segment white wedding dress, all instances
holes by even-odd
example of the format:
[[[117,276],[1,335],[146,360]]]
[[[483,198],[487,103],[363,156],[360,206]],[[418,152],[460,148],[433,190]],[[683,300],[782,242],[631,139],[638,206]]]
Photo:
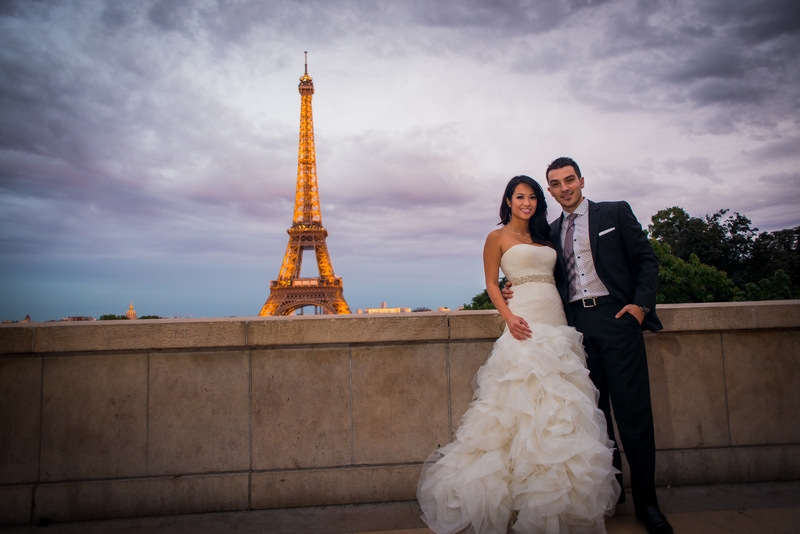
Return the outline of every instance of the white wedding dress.
[[[605,418],[596,405],[597,393],[586,368],[581,334],[567,324],[560,296],[551,279],[557,253],[552,248],[516,244],[501,257],[502,272],[513,282],[514,296],[508,302],[512,312],[528,321],[533,338],[523,341],[514,340],[507,328],[476,375],[477,385],[473,399],[462,420],[455,441],[436,451],[425,463],[416,494],[426,523],[436,534],[467,533],[605,533],[604,516],[613,512],[620,490],[612,463],[611,443],[607,438]]]

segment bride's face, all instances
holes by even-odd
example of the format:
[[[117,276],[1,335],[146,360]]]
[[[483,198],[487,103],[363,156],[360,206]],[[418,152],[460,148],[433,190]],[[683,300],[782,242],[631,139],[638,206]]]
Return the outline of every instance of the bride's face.
[[[505,199],[511,209],[512,217],[516,217],[523,220],[529,220],[533,215],[537,206],[537,198],[532,187],[524,183],[520,183],[516,187],[510,199]]]

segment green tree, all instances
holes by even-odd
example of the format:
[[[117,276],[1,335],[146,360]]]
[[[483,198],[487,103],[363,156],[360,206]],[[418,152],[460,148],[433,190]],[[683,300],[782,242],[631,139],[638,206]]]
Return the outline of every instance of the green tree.
[[[778,300],[794,298],[789,276],[782,270],[777,270],[771,278],[767,278],[760,280],[758,284],[752,282],[747,283],[743,293],[737,296],[732,300],[745,301]]]
[[[671,303],[714,302],[729,301],[740,294],[741,292],[725,273],[713,267],[702,263],[696,254],[690,254],[688,262],[672,254],[670,246],[655,239],[650,239],[651,243],[659,259],[659,281],[657,295],[657,304]]]
[[[106,315],[101,315],[98,320],[128,320],[127,316],[123,315],[105,314]]]
[[[792,297],[787,298],[800,298],[800,225],[794,228],[761,233],[754,242],[749,282],[760,284],[762,280],[773,278],[780,269],[785,275],[789,277]]]
[[[482,292],[474,296],[469,304],[463,304],[463,310],[477,310],[496,309],[490,298],[489,298],[487,290],[484,289]],[[507,280],[504,276],[498,282],[499,287],[502,288],[505,284]]]
[[[675,206],[659,210],[651,219],[651,223],[648,227],[649,236],[656,239],[660,242],[669,245],[671,251],[676,257],[681,257],[681,251],[686,248],[685,243],[688,229],[692,225],[697,225],[697,222],[691,223],[691,218],[683,208]],[[696,234],[702,234],[705,229],[704,225],[703,227],[694,228]]]
[[[739,300],[754,300],[800,298],[800,226],[790,229],[759,233],[747,217],[736,212],[729,214],[729,210],[723,209],[702,218],[689,216],[683,208],[675,206],[661,210],[654,215],[648,228],[651,238],[655,238],[658,242],[669,246],[672,255],[690,265],[692,254],[702,263],[725,273],[740,291],[732,296]],[[713,300],[719,300],[728,291],[718,287]]]
[[[691,254],[695,254],[702,263],[726,272],[739,288],[752,280],[749,274],[757,228],[752,228],[750,219],[736,212],[730,215],[728,209],[722,209],[711,215],[707,215],[703,218],[689,216],[683,208],[675,206],[661,210],[652,217],[652,223],[648,228],[651,237],[670,246],[673,255],[685,261],[689,261]]]

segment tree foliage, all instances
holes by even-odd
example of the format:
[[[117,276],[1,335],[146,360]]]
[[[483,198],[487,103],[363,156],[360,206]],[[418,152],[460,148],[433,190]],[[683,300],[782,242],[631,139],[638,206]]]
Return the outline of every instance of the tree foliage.
[[[124,315],[105,314],[100,316],[98,320],[128,320],[128,317]]]
[[[469,304],[464,304],[463,309],[466,310],[479,310],[496,309],[490,298],[486,289],[485,288],[482,292],[474,296]],[[504,286],[507,280],[504,276],[498,282],[500,289]]]
[[[759,234],[753,245],[752,258],[749,282],[759,284],[764,280],[768,280],[777,276],[777,271],[783,271],[784,275],[788,277],[792,296],[787,298],[800,298],[800,226],[793,228]]]
[[[681,208],[677,206],[658,211],[652,218],[652,224],[648,227],[651,237],[670,246],[672,254],[685,261],[689,261],[691,254],[695,254],[702,263],[712,266],[727,273],[737,286],[741,287],[749,281],[747,268],[752,259],[754,239],[758,228],[751,228],[751,221],[746,217],[736,212],[728,216],[729,209],[722,209],[712,215],[707,215],[703,218],[691,217]]]
[[[733,298],[733,300],[746,301],[773,300],[793,299],[793,294],[790,279],[788,275],[782,270],[777,270],[772,277],[763,279],[756,283],[751,282],[746,284],[743,292]]]
[[[651,239],[651,243],[659,259],[660,264],[658,280],[657,304],[674,303],[728,301],[742,293],[724,272],[701,262],[696,254],[691,253],[687,262],[672,254],[668,244]]]
[[[662,277],[673,285],[663,293],[673,295],[669,298],[680,298],[678,294],[688,295],[687,288],[688,279],[683,280],[682,276],[696,276],[700,278],[691,280],[695,288],[707,284],[714,301],[783,299],[800,297],[800,227],[772,232],[759,233],[747,217],[737,212],[730,214],[728,209],[722,209],[713,214],[702,217],[690,217],[683,208],[677,206],[661,210],[655,214],[649,227],[650,236],[658,243],[669,246],[669,253],[686,264],[679,264],[665,257],[670,271]],[[709,279],[710,272],[700,268],[700,265],[710,266],[723,273],[734,283],[737,290],[732,293],[727,289],[727,284],[719,285]],[[693,299],[701,298],[702,291],[698,290],[693,293]],[[683,288],[674,295],[672,290],[678,287]],[[689,272],[692,265],[696,266],[694,274]],[[693,263],[693,254],[698,262]]]

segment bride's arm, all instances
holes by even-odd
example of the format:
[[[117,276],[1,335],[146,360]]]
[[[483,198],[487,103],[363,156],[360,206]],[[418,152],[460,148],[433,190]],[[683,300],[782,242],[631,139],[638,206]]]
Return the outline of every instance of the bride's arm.
[[[502,253],[499,232],[493,231],[487,237],[483,254],[485,281],[488,296],[505,321],[512,336],[519,341],[532,337],[530,327],[524,319],[512,313],[502,295],[498,285],[500,262]]]

